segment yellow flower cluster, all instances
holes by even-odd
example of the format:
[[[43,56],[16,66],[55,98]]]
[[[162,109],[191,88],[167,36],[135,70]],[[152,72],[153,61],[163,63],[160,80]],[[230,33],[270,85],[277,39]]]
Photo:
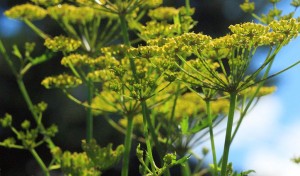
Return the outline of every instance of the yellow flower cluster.
[[[179,10],[173,7],[160,7],[149,11],[148,15],[151,19],[158,20],[162,20],[160,21],[167,20],[173,20],[174,16],[178,15],[179,14]]]
[[[63,0],[31,0],[31,2],[35,3],[35,4],[47,7],[49,6],[53,6],[61,3]]]
[[[129,49],[129,47],[125,45],[121,44],[119,45],[113,45],[108,47],[104,47],[100,49],[101,53],[105,54],[105,56],[113,56],[117,58],[124,58],[127,53],[127,52]]]
[[[8,10],[4,13],[7,17],[16,19],[25,20],[23,19],[30,20],[40,20],[44,18],[47,14],[47,11],[44,9],[38,6],[27,3],[28,4],[19,5],[15,6]]]
[[[66,56],[62,58],[61,63],[62,65],[67,66],[71,65],[77,67],[83,66],[85,65],[89,65],[92,60],[89,56],[85,55],[77,54],[72,54],[67,56]]]
[[[66,151],[62,154],[61,159],[61,168],[64,174],[69,175],[89,175],[100,176],[101,174],[100,170],[99,172],[95,167],[94,168],[91,160],[87,155],[86,152],[81,153],[77,153],[77,152],[72,153],[68,151]]]
[[[265,41],[263,39],[262,41],[263,36],[267,34],[269,32],[270,28],[269,26],[248,22],[247,23],[232,25],[229,26],[229,28],[234,35],[233,36],[237,44],[237,46],[241,45],[247,48],[247,47],[256,46],[266,45]]]
[[[59,51],[66,52],[70,52],[74,51],[80,47],[81,46],[81,42],[79,40],[75,40],[75,39],[63,36],[57,36],[53,38],[47,38],[45,41],[44,45],[49,49],[50,49],[55,52]]]
[[[296,8],[300,6],[300,0],[293,0],[291,3],[292,6],[296,7]]]
[[[154,39],[156,38],[171,37],[178,33],[179,27],[178,25],[172,24],[168,24],[167,22],[163,22],[152,21],[148,22],[147,22],[145,26],[142,26],[142,28],[140,32],[141,37],[145,40]]]
[[[211,59],[220,59],[228,57],[229,54],[231,54],[232,49],[236,44],[234,38],[230,35],[225,35],[227,36],[220,37],[209,41],[206,45],[202,45],[202,47],[198,48],[198,53],[199,53],[201,57]]]
[[[47,77],[43,80],[41,84],[45,87],[49,89],[50,88],[63,88],[61,89],[67,88],[76,87],[81,84],[82,84],[82,80],[76,77],[66,74],[61,74],[61,75],[49,77]]]
[[[259,97],[271,94],[275,92],[276,91],[276,87],[274,86],[268,86],[270,87],[265,86],[258,89],[260,90],[258,91],[256,96]],[[252,96],[255,94],[258,88],[257,86],[254,86],[250,87],[240,92],[240,95],[247,96],[251,97]]]
[[[293,18],[289,20],[285,20],[273,21],[268,25],[272,28],[272,32],[273,30],[274,32],[284,34],[286,38],[291,39],[297,36],[299,36],[298,35],[300,31],[300,23],[295,19]]]
[[[58,21],[62,21],[63,23],[67,22],[73,24],[79,24],[84,25],[92,21],[94,18],[95,13],[93,8],[88,7],[77,7],[72,5],[66,4],[61,4],[56,6],[50,7],[47,9],[50,16],[54,19]]]
[[[253,2],[249,2],[249,0],[245,0],[245,2],[244,3],[240,5],[240,7],[244,12],[249,13],[253,12],[255,9],[255,3]]]
[[[88,73],[87,78],[93,81],[94,82],[105,82],[115,79],[115,76],[113,72],[111,71],[113,70],[104,69],[102,70],[98,70]]]
[[[150,8],[154,8],[157,7],[163,3],[163,0],[144,0],[143,2],[145,5],[146,6]]]

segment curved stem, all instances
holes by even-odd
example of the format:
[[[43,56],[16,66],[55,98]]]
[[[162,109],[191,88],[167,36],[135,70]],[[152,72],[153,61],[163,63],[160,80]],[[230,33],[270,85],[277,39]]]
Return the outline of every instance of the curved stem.
[[[236,103],[237,93],[235,92],[231,92],[230,95],[230,104],[228,118],[226,130],[226,134],[224,147],[222,163],[221,174],[221,176],[226,176],[226,173],[228,161],[230,147],[231,141],[231,136],[233,124],[234,116],[235,107]]]
[[[211,104],[210,100],[206,100],[206,111],[209,123],[209,129],[210,139],[212,151],[213,158],[214,170],[214,175],[218,176],[218,167],[216,153],[214,139],[213,127],[212,120]]]
[[[129,115],[128,117],[127,115],[127,120],[128,120],[126,133],[125,140],[124,145],[125,143],[125,149],[124,153],[122,166],[122,170],[121,172],[122,176],[128,176],[129,166],[130,153],[131,147],[131,143],[133,127],[133,116]]]

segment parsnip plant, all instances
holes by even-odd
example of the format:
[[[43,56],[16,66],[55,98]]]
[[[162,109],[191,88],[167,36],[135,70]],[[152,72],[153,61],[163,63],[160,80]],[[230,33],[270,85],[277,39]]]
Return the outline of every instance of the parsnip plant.
[[[200,33],[194,33],[193,28],[197,23],[192,18],[194,11],[190,6],[189,0],[185,0],[185,6],[178,8],[163,6],[162,0],[42,0],[32,0],[25,4],[16,6],[6,11],[5,16],[23,21],[39,36],[44,40],[45,52],[39,56],[32,56],[35,46],[41,43],[25,43],[24,53],[15,44],[12,48],[12,54],[6,50],[0,40],[0,50],[2,55],[15,77],[18,85],[33,118],[26,120],[19,127],[13,126],[13,117],[6,113],[0,121],[2,127],[11,129],[15,135],[0,142],[1,146],[10,148],[28,150],[36,160],[45,175],[51,175],[51,170],[59,170],[66,175],[99,175],[122,160],[121,176],[128,176],[131,150],[135,151],[140,164],[139,170],[140,174],[149,176],[170,175],[170,169],[178,164],[181,169],[181,175],[202,175],[208,172],[215,176],[246,175],[252,171],[237,173],[232,169],[233,164],[228,161],[231,144],[250,108],[260,97],[275,92],[275,86],[265,87],[265,81],[295,66],[298,62],[273,75],[269,73],[278,52],[294,38],[298,36],[300,25],[297,19],[293,18],[294,12],[282,17],[275,5],[279,1],[270,1],[275,7],[268,15],[252,15],[263,23],[248,22],[229,26],[230,33],[222,37],[216,38]],[[27,72],[54,57],[57,52],[62,53],[61,64],[67,69],[59,75],[49,75],[40,83],[47,89],[57,88],[72,101],[86,109],[86,139],[82,141],[82,151],[75,152],[63,151],[52,141],[58,129],[54,124],[47,128],[43,123],[43,113],[47,108],[46,102],[36,103],[32,102],[23,79]],[[93,138],[93,118],[105,118],[110,125],[125,135],[124,144],[113,149],[112,144],[101,148]],[[205,136],[209,136],[213,161],[210,168],[203,169],[202,158],[197,156],[192,152],[192,148],[199,145],[205,140]],[[58,36],[50,36],[38,28],[32,21],[42,20],[47,16],[55,21],[64,32]],[[226,135],[223,153],[217,157],[214,139],[216,135],[214,128],[222,121],[227,121]],[[249,67],[258,48],[268,49],[268,53],[261,60],[261,65],[256,69],[250,71]],[[41,145],[47,145],[52,156],[52,161],[46,164],[35,149]],[[83,101],[73,95],[71,89],[81,88],[89,96]],[[255,4],[246,0],[241,6],[244,11],[253,13]],[[189,158],[193,156],[198,157],[197,168],[190,170]],[[131,144],[134,139],[141,144],[134,150]],[[234,126],[234,117],[239,111],[239,119]],[[298,8],[300,1],[293,0],[292,5]],[[117,121],[112,120],[112,116],[122,117]],[[204,148],[203,157],[209,152]],[[155,151],[159,155],[157,160],[154,156]]]

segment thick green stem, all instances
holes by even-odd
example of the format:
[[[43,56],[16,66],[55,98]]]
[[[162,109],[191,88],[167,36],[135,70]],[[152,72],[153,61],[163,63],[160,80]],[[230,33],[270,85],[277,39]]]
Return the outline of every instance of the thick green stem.
[[[236,92],[231,92],[230,95],[230,104],[228,118],[227,123],[226,134],[224,148],[222,161],[221,176],[226,176],[226,173],[228,161],[230,147],[231,141],[231,136],[233,125],[234,115],[236,102],[237,94]]]
[[[133,124],[133,117],[128,117],[128,124],[125,142],[125,154],[123,160],[122,172],[122,176],[128,176],[129,156],[131,148],[131,140]],[[122,34],[125,46],[131,46],[130,40],[129,39],[128,30],[125,17],[126,14],[119,14],[121,26]],[[138,82],[138,80],[136,72],[136,66],[133,59],[130,57],[129,56],[131,71],[132,69],[133,76],[136,82]]]
[[[180,165],[181,167],[181,176],[191,176],[191,172],[188,161],[184,162],[186,163]]]
[[[86,138],[87,142],[90,142],[93,137],[93,114],[91,106],[94,92],[94,87],[92,82],[90,80],[87,85],[88,87],[88,104],[89,108],[88,106],[87,111],[86,128]]]
[[[122,169],[122,176],[128,176],[129,166],[130,153],[132,141],[133,122],[133,116],[129,115],[128,117],[127,115],[127,120],[128,120],[126,133],[125,140],[124,145],[125,143],[125,149],[123,158]]]
[[[209,123],[209,130],[211,146],[213,158],[214,170],[214,175],[218,176],[218,167],[216,153],[214,139],[213,126],[212,119],[211,104],[210,100],[206,100],[206,110],[207,116]]]
[[[31,149],[29,150],[35,159],[38,163],[42,170],[45,176],[50,176],[49,170],[48,169],[42,160],[34,149]]]

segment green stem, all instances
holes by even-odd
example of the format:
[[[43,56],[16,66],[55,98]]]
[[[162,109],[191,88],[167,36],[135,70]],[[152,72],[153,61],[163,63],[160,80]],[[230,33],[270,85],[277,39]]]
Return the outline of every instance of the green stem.
[[[12,61],[11,59],[10,61],[10,59],[3,44],[1,40],[0,41],[0,51],[8,65],[15,77],[19,76],[18,75],[18,74],[17,70],[16,70],[14,65]]]
[[[169,124],[172,124],[174,120],[175,116],[175,112],[178,98],[179,97],[180,89],[180,83],[178,82],[176,90],[174,99],[172,108],[170,120],[169,119]],[[169,142],[171,142],[170,144],[171,146],[172,141],[170,141],[173,129],[171,128],[167,128],[167,132],[169,137],[167,139],[166,145],[167,143],[169,146]]]
[[[152,151],[152,147],[151,143],[152,141],[150,140],[148,131],[149,119],[146,117],[150,117],[148,115],[146,103],[143,100],[142,103],[142,109],[143,117],[144,133],[146,144],[147,150],[147,154],[151,167],[153,175],[154,174],[156,174],[156,168],[154,160]]]
[[[190,0],[185,0],[186,12],[189,17],[190,14]]]
[[[125,45],[130,46],[131,46],[130,40],[129,39],[128,28],[126,22],[125,15],[121,14],[119,15],[120,19],[122,34],[124,42]],[[130,66],[132,70],[133,74],[133,76],[136,82],[138,82],[136,67],[136,66],[132,57],[129,57],[130,62]]]
[[[26,19],[24,20],[25,24],[26,24],[38,35],[42,38],[45,39],[49,37],[42,31],[38,28],[30,21]]]
[[[144,120],[146,121],[142,122],[147,124],[147,128],[149,129],[151,137],[154,142],[156,148],[160,159],[161,159],[161,163],[163,163],[163,159],[162,161],[163,155],[162,153],[163,151],[160,144],[159,145],[158,137],[152,124],[148,110],[148,107],[146,102],[145,101],[141,101],[143,117],[143,121]],[[146,140],[147,142],[147,137]]]
[[[212,118],[211,106],[211,102],[210,100],[206,100],[206,111],[209,123],[209,130],[211,146],[213,158],[214,170],[214,175],[218,176],[218,167],[216,153],[214,139],[213,127]]]
[[[87,113],[86,130],[86,138],[87,142],[90,142],[93,137],[93,115],[91,106],[94,92],[94,87],[92,82],[90,80],[87,85],[88,87],[88,101],[87,99],[88,103]]]
[[[226,176],[226,173],[228,161],[230,147],[231,141],[231,136],[233,124],[234,116],[235,107],[236,103],[237,94],[234,90],[234,92],[230,92],[230,104],[228,118],[226,130],[226,134],[224,147],[222,163],[221,174],[221,176]]]
[[[131,147],[131,140],[133,124],[133,116],[129,115],[131,116],[128,116],[128,125],[126,134],[125,139],[125,152],[123,160],[122,172],[122,176],[126,176],[128,175],[129,159]],[[129,40],[128,30],[125,17],[126,14],[119,14],[123,39],[126,46],[130,46],[131,44]],[[129,57],[130,61],[131,70],[132,70],[135,81],[139,81],[138,80],[136,72],[136,67],[134,61],[131,57]]]
[[[10,59],[6,52],[6,50],[2,43],[1,39],[0,42],[0,51],[4,58],[10,68],[12,72],[16,78],[18,86],[25,101],[27,105],[27,106],[31,113],[34,119],[43,133],[45,131],[45,127],[40,123],[40,119],[39,115],[35,112],[33,103],[32,102],[25,85],[23,81],[22,77],[17,71],[13,63]],[[45,140],[49,145],[50,148],[56,147],[55,146],[53,142],[50,138],[46,137]]]
[[[121,26],[122,34],[124,42],[125,45],[130,46],[131,46],[130,40],[129,39],[128,28],[126,22],[125,15],[121,14],[119,15]]]
[[[128,120],[126,133],[125,140],[124,145],[125,143],[125,149],[124,153],[122,166],[122,170],[121,172],[122,176],[128,176],[129,166],[130,153],[132,141],[131,142],[132,138],[133,124],[133,116],[129,115],[128,117],[127,115],[127,120]]]
[[[17,83],[21,92],[22,95],[31,113],[42,132],[45,132],[46,130],[43,124],[41,123],[40,122],[40,118],[38,114],[36,112],[34,108],[34,106],[29,95],[25,85],[23,81],[22,77],[19,76],[17,79]],[[51,139],[47,137],[46,136],[45,140],[49,145],[50,149],[51,148],[55,147],[55,145]]]
[[[31,149],[29,150],[35,159],[38,163],[42,170],[45,176],[50,176],[50,174],[48,169],[44,163],[35,150],[36,149]]]
[[[181,164],[181,176],[191,176],[191,172],[188,161],[187,161],[183,164]]]

